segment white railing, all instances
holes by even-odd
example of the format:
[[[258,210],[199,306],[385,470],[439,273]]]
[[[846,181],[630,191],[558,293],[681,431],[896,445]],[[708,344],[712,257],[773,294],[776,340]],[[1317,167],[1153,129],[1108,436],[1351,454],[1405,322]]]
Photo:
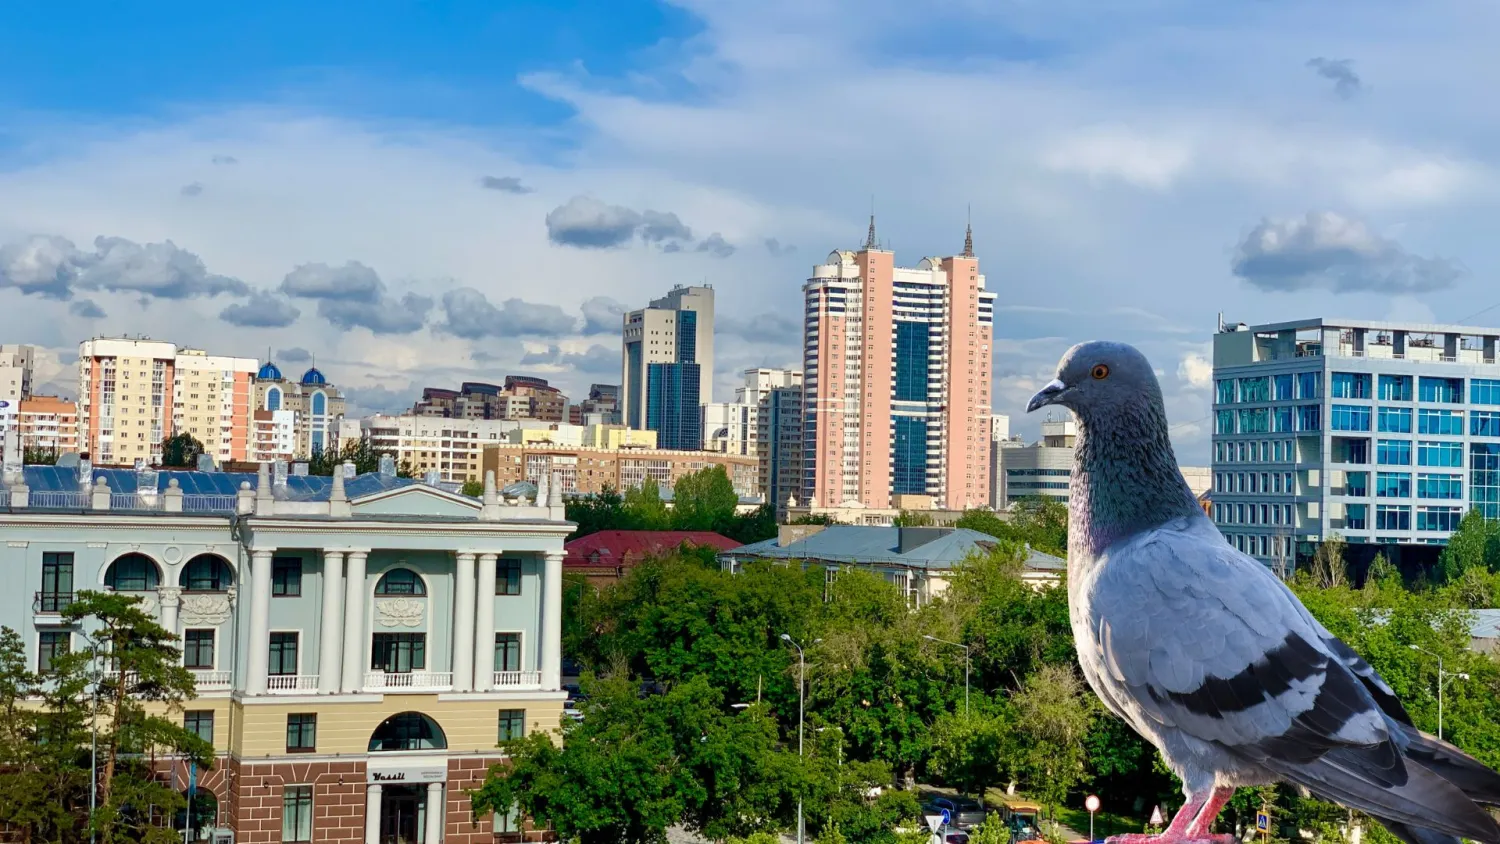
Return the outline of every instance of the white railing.
[[[451,689],[453,684],[453,676],[451,672],[414,671],[405,673],[370,672],[365,675],[364,689],[369,690],[423,690],[430,691]]]
[[[226,671],[190,669],[195,679],[197,690],[220,690],[229,689],[231,685],[231,673]]]
[[[145,496],[135,493],[111,493],[110,498],[110,510],[151,511],[162,509],[162,500],[160,496]]]
[[[269,675],[267,679],[267,692],[273,694],[290,694],[294,693],[316,691],[318,683],[318,674],[288,674],[286,675]]]
[[[493,683],[495,688],[505,688],[539,686],[541,682],[541,676],[539,671],[495,671],[493,677]]]
[[[81,492],[61,491],[34,491],[29,494],[28,502],[30,507],[66,509],[85,509],[89,507],[89,494]]]
[[[233,495],[184,495],[183,500],[183,512],[235,512],[237,507],[237,496]]]

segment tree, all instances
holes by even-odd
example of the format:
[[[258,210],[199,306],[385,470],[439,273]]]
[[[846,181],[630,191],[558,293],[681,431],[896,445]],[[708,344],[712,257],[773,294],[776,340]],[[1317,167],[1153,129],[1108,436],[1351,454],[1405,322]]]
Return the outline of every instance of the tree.
[[[171,436],[164,438],[161,444],[161,466],[165,468],[196,468],[197,457],[204,453],[204,445],[188,432],[182,432]]]
[[[721,528],[720,532],[727,537],[748,544],[776,537],[778,530],[775,507],[770,504],[764,504],[749,513],[738,515],[725,527]]]
[[[1029,677],[1015,699],[1017,732],[1021,739],[1019,751],[1013,758],[1019,777],[1027,786],[1029,793],[1054,806],[1061,804],[1074,784],[1083,778],[1085,767],[1083,740],[1090,728],[1094,713],[1083,696],[1082,684],[1075,671],[1069,667],[1050,665],[1041,668]]]
[[[1334,588],[1344,585],[1347,579],[1347,566],[1344,555],[1347,544],[1340,534],[1334,533],[1319,544],[1312,563],[1312,576],[1324,588]]]
[[[23,465],[55,465],[59,454],[55,448],[32,447],[28,445],[23,452]]]
[[[64,682],[43,684],[41,676],[28,670],[26,647],[19,634],[9,628],[0,628],[0,824],[24,841],[75,840],[87,819],[79,807],[86,807],[87,769],[80,765],[80,755],[87,741],[83,702],[87,700],[81,684]],[[27,698],[43,696],[43,707],[25,705]]]
[[[572,497],[565,502],[566,519],[578,524],[572,538],[579,538],[602,530],[617,529],[634,529],[625,510],[623,497],[613,487],[605,486],[600,492],[590,495]]]
[[[672,527],[672,516],[661,499],[659,486],[653,478],[646,478],[640,486],[625,491],[622,506],[627,520],[636,530],[666,530]]]
[[[941,777],[943,781],[964,793],[977,796],[982,800],[987,788],[999,783],[1006,768],[1014,740],[1013,727],[1006,709],[981,697],[970,702],[980,704],[972,714],[946,713],[939,717],[932,727],[932,755],[928,763],[929,770]]]
[[[678,530],[717,531],[725,528],[734,520],[739,498],[723,466],[715,465],[680,477],[674,485],[672,523]]]
[[[482,481],[474,480],[466,480],[460,491],[463,495],[473,498],[481,498],[484,493],[484,485]]]
[[[194,677],[181,664],[181,651],[174,643],[176,637],[139,608],[139,597],[85,590],[61,613],[65,620],[88,629],[89,648],[53,660],[58,683],[83,689],[97,661],[107,661],[109,669],[98,681],[99,748],[102,765],[99,781],[99,808],[93,822],[105,844],[117,841],[180,842],[180,834],[156,825],[158,811],[169,817],[186,804],[182,796],[153,777],[147,755],[161,749],[181,754],[206,770],[214,762],[212,745],[167,716],[147,709],[146,703],[158,704],[167,713],[177,713],[195,693]]]
[[[893,526],[902,527],[932,526],[935,522],[931,514],[924,512],[902,510],[893,521]]]
[[[1500,560],[1500,527],[1500,522],[1487,520],[1479,508],[1473,508],[1466,513],[1440,554],[1438,566],[1442,580],[1449,583],[1457,582],[1467,570],[1495,571]]]
[[[358,438],[344,441],[338,449],[316,449],[308,462],[308,473],[312,475],[331,476],[336,469],[344,463],[353,463],[356,474],[378,473],[380,460],[384,453],[375,450],[367,433]],[[409,461],[404,460],[397,463],[397,477],[413,478],[412,466]]]

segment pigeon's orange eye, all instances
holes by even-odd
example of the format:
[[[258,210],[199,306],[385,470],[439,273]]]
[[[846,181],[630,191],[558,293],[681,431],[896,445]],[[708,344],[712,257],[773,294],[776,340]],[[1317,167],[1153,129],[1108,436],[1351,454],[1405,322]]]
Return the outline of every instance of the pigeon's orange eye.
[[[1098,364],[1093,367],[1091,374],[1095,380],[1102,380],[1109,376],[1109,366],[1102,364]]]

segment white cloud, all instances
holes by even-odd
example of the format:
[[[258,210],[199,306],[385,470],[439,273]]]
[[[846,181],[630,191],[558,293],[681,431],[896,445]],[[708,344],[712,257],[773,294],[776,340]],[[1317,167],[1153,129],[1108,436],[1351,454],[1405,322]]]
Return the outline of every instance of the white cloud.
[[[1212,384],[1213,366],[1210,360],[1202,353],[1190,352],[1183,355],[1178,365],[1177,374],[1178,378],[1189,386],[1195,388],[1207,388]]]

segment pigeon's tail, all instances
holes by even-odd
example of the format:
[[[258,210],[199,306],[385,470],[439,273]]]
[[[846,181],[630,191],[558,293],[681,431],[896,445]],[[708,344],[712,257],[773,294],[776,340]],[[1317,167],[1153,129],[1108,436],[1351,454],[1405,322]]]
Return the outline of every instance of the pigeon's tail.
[[[1452,844],[1452,837],[1461,837],[1485,844],[1500,844],[1500,824],[1458,785],[1426,766],[1421,758],[1405,758],[1405,764],[1386,770],[1373,770],[1363,755],[1349,748],[1330,751],[1315,762],[1299,764],[1266,760],[1262,762],[1292,783],[1303,786],[1317,795],[1373,816],[1410,844]]]
[[[1464,793],[1470,800],[1483,805],[1500,806],[1500,774],[1466,754],[1455,746],[1405,725],[1392,725],[1400,728],[1405,740],[1404,754],[1408,760],[1424,767],[1446,780]]]

